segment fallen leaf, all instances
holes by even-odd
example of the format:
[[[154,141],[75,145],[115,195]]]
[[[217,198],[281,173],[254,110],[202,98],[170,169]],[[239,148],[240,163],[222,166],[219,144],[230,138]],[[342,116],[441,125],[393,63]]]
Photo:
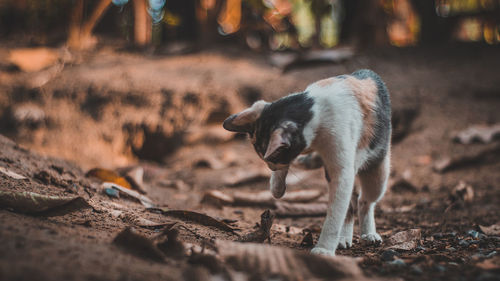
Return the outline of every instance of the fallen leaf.
[[[410,250],[416,248],[421,238],[421,229],[410,229],[410,230],[399,232],[395,234],[388,238],[385,242],[387,249]]]
[[[215,205],[219,207],[223,205],[231,205],[235,202],[234,201],[233,197],[222,192],[218,190],[212,190],[205,193],[201,201],[201,203],[205,203]]]
[[[494,236],[499,236],[500,234],[500,222],[498,223],[493,225],[486,227],[488,226],[479,226],[482,232],[487,235]]]
[[[27,177],[21,175],[5,168],[0,166],[0,172],[14,179],[20,180],[27,179]]]
[[[270,210],[265,210],[261,215],[261,221],[260,225],[258,229],[241,237],[241,238],[237,240],[240,242],[256,242],[261,243],[265,241],[267,239],[270,244],[271,241],[270,236],[270,232],[275,216]]]
[[[102,185],[103,188],[112,188],[117,190],[137,200],[144,206],[147,208],[151,208],[155,207],[155,205],[152,200],[144,195],[140,194],[139,193],[135,191],[110,182],[104,182]]]
[[[313,232],[308,231],[304,236],[302,240],[301,241],[300,245],[303,247],[312,247],[314,244],[312,233]]]
[[[467,154],[452,158],[448,157],[443,158],[435,162],[434,167],[435,172],[444,173],[448,171],[457,169],[477,164],[481,164],[486,163],[490,161],[498,161],[498,156],[500,153],[500,144],[495,146],[483,149],[478,152],[470,154]]]
[[[325,280],[372,280],[364,276],[358,265],[358,259],[340,256],[332,257],[311,254],[307,252],[264,244],[248,243],[241,243],[217,240],[216,244],[218,252],[221,258],[227,265],[235,270],[247,273],[254,277],[255,280],[270,280],[268,278],[288,280],[309,280],[317,278],[321,278]]]
[[[478,125],[472,126],[464,130],[457,133],[453,138],[454,141],[464,144],[470,144],[476,142],[485,143],[489,143],[496,139],[500,138],[500,124],[496,124],[491,126],[482,125]]]
[[[327,203],[294,203],[280,202],[276,202],[276,208],[275,212],[278,217],[300,217],[317,216],[321,216],[326,215],[327,207]]]
[[[204,214],[192,211],[184,210],[167,210],[159,208],[150,208],[149,211],[160,211],[163,215],[177,218],[183,220],[194,222],[202,225],[215,227],[222,230],[234,233],[235,229],[227,224],[214,218]]]
[[[131,169],[124,174],[124,176],[125,180],[129,183],[132,188],[142,193],[142,194],[146,194],[147,193],[144,187],[143,176],[144,178],[144,170],[142,167],[138,166]]]
[[[261,169],[251,170],[245,169],[241,169],[229,174],[223,178],[223,181],[226,186],[234,187],[253,183],[266,181],[269,180],[269,173]]]
[[[169,221],[160,223],[152,221],[136,215],[132,213],[116,210],[111,210],[110,212],[112,216],[122,219],[123,221],[134,225],[139,227],[148,228],[158,228],[173,224],[173,222]]]
[[[164,262],[165,256],[162,251],[159,250],[153,242],[153,241],[144,236],[140,234],[132,227],[128,227],[117,235],[112,242],[129,252],[140,257],[147,259],[153,260],[159,262]]]
[[[32,192],[24,191],[13,192],[9,191],[0,191],[0,207],[5,208],[11,208],[15,211],[29,213],[38,213],[48,211],[71,204],[73,208],[68,208],[68,212],[76,209],[87,208],[91,206],[80,196],[56,196],[44,195]]]
[[[86,175],[88,177],[93,177],[98,179],[104,182],[108,182],[117,184],[128,189],[132,189],[132,187],[128,181],[123,177],[122,177],[117,173],[111,170],[104,169],[100,168],[94,168],[87,172]]]

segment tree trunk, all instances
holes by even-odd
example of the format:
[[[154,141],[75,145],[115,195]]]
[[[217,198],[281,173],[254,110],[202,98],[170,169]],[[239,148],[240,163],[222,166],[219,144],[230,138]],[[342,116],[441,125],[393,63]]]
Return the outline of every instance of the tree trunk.
[[[144,46],[150,43],[151,39],[152,23],[147,11],[147,6],[145,0],[133,0],[134,8],[134,39],[136,44],[140,46]]]
[[[84,0],[77,0],[76,4],[73,10],[71,19],[68,39],[67,44],[70,48],[77,49],[89,49],[94,47],[97,43],[97,39],[92,35],[92,31],[95,26],[109,6],[112,0],[102,0],[97,4],[88,20],[82,23],[83,18]]]

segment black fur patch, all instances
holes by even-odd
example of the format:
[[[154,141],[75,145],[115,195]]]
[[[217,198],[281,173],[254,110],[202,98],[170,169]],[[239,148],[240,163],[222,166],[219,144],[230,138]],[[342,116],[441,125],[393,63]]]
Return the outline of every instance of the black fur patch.
[[[305,140],[303,134],[303,130],[305,126],[311,119],[313,115],[311,109],[314,102],[312,98],[308,96],[306,92],[295,94],[284,97],[266,106],[263,110],[259,118],[255,123],[254,131],[249,134],[255,134],[256,141],[254,145],[255,150],[261,155],[264,155],[267,149],[271,133],[281,125],[285,121],[292,121],[297,125],[296,130],[286,132],[290,135],[290,147],[282,151],[273,158],[272,162],[276,164],[288,164],[303,151],[306,146]]]

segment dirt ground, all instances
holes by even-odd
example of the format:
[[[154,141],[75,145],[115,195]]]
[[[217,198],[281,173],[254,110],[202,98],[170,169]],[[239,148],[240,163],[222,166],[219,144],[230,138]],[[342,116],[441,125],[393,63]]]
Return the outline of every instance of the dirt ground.
[[[265,209],[280,209],[275,201],[256,204],[202,200],[207,192],[217,190],[234,197],[241,193],[267,190],[269,173],[257,156],[246,138],[224,132],[220,127],[221,120],[259,98],[270,100],[304,88],[310,83],[323,78],[351,72],[360,68],[370,68],[380,74],[390,90],[397,134],[392,149],[392,168],[390,188],[375,211],[378,230],[385,242],[399,232],[417,228],[420,234],[407,249],[389,250],[387,242],[377,246],[360,246],[357,225],[352,249],[338,249],[337,255],[359,257],[359,265],[366,278],[401,278],[405,280],[500,280],[500,233],[483,229],[500,222],[500,153],[498,139],[487,143],[460,144],[453,141],[456,132],[477,124],[490,125],[500,123],[500,53],[498,48],[461,47],[445,49],[385,49],[356,55],[343,63],[307,65],[284,72],[270,65],[266,56],[231,50],[220,50],[172,57],[146,56],[105,49],[92,53],[72,55],[71,61],[62,67],[27,73],[15,70],[7,65],[0,65],[0,114],[2,118],[0,142],[0,167],[26,177],[22,180],[0,172],[0,191],[27,191],[56,196],[79,196],[87,203],[86,207],[33,214],[24,212],[0,202],[0,280],[227,280],[210,263],[184,255],[167,255],[160,261],[132,251],[113,239],[128,226],[133,226],[144,238],[161,239],[163,230],[173,228],[179,233],[177,240],[196,251],[210,240],[240,240],[240,235],[253,231]],[[206,214],[239,231],[226,231],[219,226],[207,226],[206,218],[197,223],[185,216],[164,215],[157,209],[149,210],[136,200],[121,193],[119,198],[106,195],[100,180],[84,175],[95,167],[111,169],[142,167],[145,193],[156,206],[176,210],[190,210]],[[316,243],[323,220],[321,215],[290,216],[283,213],[276,218],[270,234],[271,244],[306,252],[314,245],[303,238],[310,232]],[[288,179],[288,191],[316,190],[326,194],[326,184],[322,169],[308,171],[293,166]],[[250,267],[230,268],[242,274],[231,274],[233,280],[301,280],[287,275],[264,276],[251,271]],[[442,158],[469,159],[475,155],[479,157],[438,173],[435,166]],[[324,197],[312,198],[310,204],[322,204]],[[147,225],[143,219],[163,224]]]

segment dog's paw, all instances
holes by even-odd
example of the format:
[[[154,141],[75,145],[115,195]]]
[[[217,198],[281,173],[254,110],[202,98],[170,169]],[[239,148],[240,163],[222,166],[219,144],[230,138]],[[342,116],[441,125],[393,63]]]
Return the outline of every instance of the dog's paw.
[[[345,249],[347,249],[351,247],[352,245],[352,237],[339,237],[339,241],[338,248]]]
[[[382,243],[382,239],[380,235],[377,233],[370,233],[368,234],[362,234],[361,236],[361,240],[363,244],[368,245],[379,245]]]
[[[313,254],[314,254],[326,256],[335,256],[335,252],[333,251],[328,250],[324,248],[318,247],[316,247],[311,250],[312,255]]]

